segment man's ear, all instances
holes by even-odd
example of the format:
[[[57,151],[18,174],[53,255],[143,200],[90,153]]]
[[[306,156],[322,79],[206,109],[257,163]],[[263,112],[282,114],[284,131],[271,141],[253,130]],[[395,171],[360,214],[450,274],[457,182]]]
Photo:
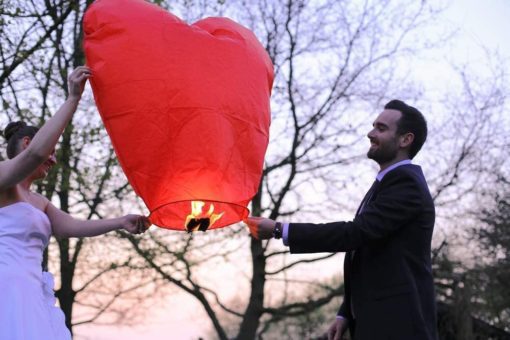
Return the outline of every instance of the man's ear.
[[[401,149],[402,148],[407,148],[413,143],[414,139],[414,134],[410,132],[409,132],[400,136],[399,140]]]

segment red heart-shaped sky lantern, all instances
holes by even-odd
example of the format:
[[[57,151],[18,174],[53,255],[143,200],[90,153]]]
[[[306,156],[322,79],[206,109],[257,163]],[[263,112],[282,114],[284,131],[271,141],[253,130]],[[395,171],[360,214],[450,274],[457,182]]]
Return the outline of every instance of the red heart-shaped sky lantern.
[[[84,46],[87,62],[93,73],[91,83],[96,103],[121,165],[131,185],[151,211],[150,219],[152,223],[165,228],[190,231],[217,228],[235,223],[248,215],[247,205],[257,192],[262,172],[264,157],[269,138],[270,112],[269,102],[273,79],[273,66],[266,52],[251,31],[227,18],[208,18],[189,25],[163,9],[141,0],[98,0],[91,5],[84,18],[85,41]]]

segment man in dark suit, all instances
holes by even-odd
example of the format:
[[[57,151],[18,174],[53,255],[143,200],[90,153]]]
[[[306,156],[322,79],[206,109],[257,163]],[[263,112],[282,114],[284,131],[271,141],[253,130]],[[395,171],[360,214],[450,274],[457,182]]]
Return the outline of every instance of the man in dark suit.
[[[421,168],[411,163],[411,159],[417,154],[426,140],[427,132],[426,120],[418,110],[398,100],[391,100],[373,123],[373,128],[367,135],[371,144],[367,156],[379,164],[380,170],[374,183],[361,203],[353,221],[321,224],[301,223],[283,224],[266,218],[250,217],[246,221],[254,238],[265,239],[283,237],[284,244],[289,246],[292,253],[346,252],[344,263],[345,296],[336,318],[328,332],[328,339],[341,339],[348,327],[354,340],[437,340],[435,299],[431,265],[431,241],[435,218],[434,204]]]

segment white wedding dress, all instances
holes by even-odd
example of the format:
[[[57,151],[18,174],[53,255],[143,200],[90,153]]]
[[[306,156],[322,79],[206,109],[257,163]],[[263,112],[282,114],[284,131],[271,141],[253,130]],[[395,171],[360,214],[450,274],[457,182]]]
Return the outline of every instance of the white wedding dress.
[[[0,302],[0,340],[56,340],[71,339],[71,335],[65,324],[65,318],[61,309],[55,306],[56,301],[53,290],[53,277],[48,273],[42,271],[41,267],[43,251],[48,244],[51,233],[50,221],[44,212],[25,202],[19,202],[0,208],[0,291],[2,295]]]

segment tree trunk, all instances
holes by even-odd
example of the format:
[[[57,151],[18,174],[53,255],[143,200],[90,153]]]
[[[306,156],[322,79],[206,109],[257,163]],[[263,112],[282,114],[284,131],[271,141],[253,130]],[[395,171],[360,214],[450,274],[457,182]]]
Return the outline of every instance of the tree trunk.
[[[76,293],[72,288],[75,266],[70,251],[69,239],[60,239],[58,242],[60,254],[61,287],[56,294],[59,300],[60,305],[65,315],[66,325],[72,333],[72,311]],[[71,172],[70,162],[71,146],[72,122],[66,129],[63,136],[63,140],[61,145],[62,153],[62,157],[61,161],[62,167],[60,190],[58,193],[60,201],[60,209],[68,213],[69,211],[69,196]]]
[[[251,238],[250,247],[252,258],[253,275],[251,281],[251,292],[248,305],[247,307],[236,339],[240,340],[255,339],[257,331],[259,326],[263,308],[264,298],[265,274],[266,258],[264,254],[264,249],[261,241]],[[262,178],[257,195],[252,199],[252,215],[256,216],[260,216],[261,212],[262,184],[264,179]]]
[[[456,339],[461,340],[474,340],[473,331],[473,322],[471,314],[471,305],[470,301],[471,297],[471,291],[467,277],[458,283],[454,293],[455,304],[454,307],[454,318],[456,325]]]
[[[242,340],[251,339],[255,339],[258,326],[260,322],[260,318],[262,314],[264,297],[265,275],[265,267],[266,261],[261,241],[252,238],[250,243],[252,256],[253,274],[251,282],[251,292],[248,306],[246,310],[242,321],[237,339]]]
[[[74,273],[74,264],[69,259],[69,239],[59,239],[60,261],[61,283],[61,287],[56,293],[56,295],[59,300],[60,306],[64,313],[66,325],[72,334],[72,313],[76,292],[73,290],[72,285]]]

